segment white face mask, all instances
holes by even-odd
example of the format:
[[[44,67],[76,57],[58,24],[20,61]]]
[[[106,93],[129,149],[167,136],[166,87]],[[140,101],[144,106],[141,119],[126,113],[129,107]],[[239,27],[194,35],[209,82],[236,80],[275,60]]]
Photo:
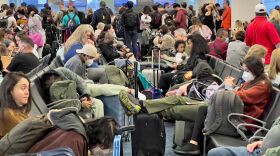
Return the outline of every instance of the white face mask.
[[[94,61],[93,59],[89,59],[87,60],[86,60],[85,64],[88,66],[92,65]]]
[[[250,72],[244,71],[243,76],[242,74],[242,79],[246,82],[254,80],[254,75]]]

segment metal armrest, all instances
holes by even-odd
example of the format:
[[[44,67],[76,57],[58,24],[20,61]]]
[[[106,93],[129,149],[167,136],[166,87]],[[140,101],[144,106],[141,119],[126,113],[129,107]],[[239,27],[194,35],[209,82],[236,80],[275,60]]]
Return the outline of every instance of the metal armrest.
[[[260,138],[260,136],[256,136],[262,131],[266,131],[267,133],[268,129],[265,128],[266,122],[264,122],[260,120],[250,116],[244,114],[236,113],[232,113],[228,115],[228,121],[236,128],[238,133],[240,134],[242,138],[249,142],[250,142],[253,140],[251,139]],[[255,124],[241,123],[237,125],[233,124],[231,120],[231,117],[235,117],[233,116],[239,117],[248,118],[257,122],[261,124],[262,124],[262,126],[256,125]],[[244,132],[244,127],[248,127],[257,128],[257,130],[252,137],[248,138],[247,137]]]
[[[130,131],[134,131],[135,129],[135,125],[127,125],[129,126],[124,126],[119,128],[116,133],[121,135],[123,132]]]
[[[238,113],[230,113],[228,116],[228,121],[232,121],[229,119],[234,116],[241,117],[249,118],[249,119],[253,120],[262,124],[262,126],[263,128],[266,124],[267,123],[260,120],[250,116],[244,114]]]

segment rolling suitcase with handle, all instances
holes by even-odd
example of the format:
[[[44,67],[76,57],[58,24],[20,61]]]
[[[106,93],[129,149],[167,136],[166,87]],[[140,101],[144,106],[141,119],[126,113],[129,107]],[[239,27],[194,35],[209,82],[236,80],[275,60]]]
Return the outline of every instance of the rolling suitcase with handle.
[[[163,120],[159,116],[158,114],[151,114],[141,113],[133,116],[134,121],[135,129],[131,134],[132,146],[132,155],[135,156],[163,156],[165,152],[166,134]],[[134,73],[136,78],[138,74],[138,62],[135,62],[135,70]],[[135,87],[135,93],[139,92],[138,91],[138,85],[136,80]],[[139,98],[137,94],[135,94],[135,98]]]

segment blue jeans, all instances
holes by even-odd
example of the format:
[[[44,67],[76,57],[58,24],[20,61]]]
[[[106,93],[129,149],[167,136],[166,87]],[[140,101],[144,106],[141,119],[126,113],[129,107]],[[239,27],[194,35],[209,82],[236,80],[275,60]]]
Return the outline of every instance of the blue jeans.
[[[262,155],[260,151],[259,150],[259,149],[254,150],[254,152],[250,154],[247,150],[247,148],[245,147],[218,147],[213,149],[208,152],[208,156],[260,156]]]
[[[134,54],[134,56],[137,56],[137,43],[138,35],[137,31],[125,31],[124,36],[125,34],[125,41],[126,45]]]

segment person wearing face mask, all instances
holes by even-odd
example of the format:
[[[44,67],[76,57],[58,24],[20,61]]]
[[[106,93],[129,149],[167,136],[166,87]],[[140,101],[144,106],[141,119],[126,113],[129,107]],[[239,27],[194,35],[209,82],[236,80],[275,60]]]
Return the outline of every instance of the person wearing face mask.
[[[91,44],[85,44],[82,49],[77,49],[76,51],[76,55],[71,58],[65,63],[64,67],[65,67],[72,71],[83,78],[83,79],[87,79],[86,68],[86,67],[91,65],[94,61],[100,54],[97,53],[97,50],[95,46]]]
[[[29,72],[40,64],[39,61],[39,59],[35,56],[33,52],[34,44],[32,40],[27,36],[24,36],[20,38],[19,45],[19,52],[12,60],[7,69],[4,69],[4,71],[9,72],[16,71],[20,71],[24,73],[28,73]]]
[[[243,101],[244,105],[244,113],[247,115],[257,118],[259,118],[262,114],[266,105],[269,101],[270,95],[272,88],[271,82],[270,81],[264,71],[264,65],[260,58],[259,58],[255,56],[250,56],[245,59],[243,63],[243,68],[244,72],[243,73],[242,78],[245,82],[241,87],[234,91],[241,99]],[[226,88],[230,89],[234,87],[234,78],[230,77],[226,77],[224,81]],[[250,124],[253,121],[249,121]]]
[[[120,100],[123,107],[125,107],[128,115],[136,114],[144,110],[149,114],[157,113],[160,114],[167,119],[194,121],[195,122],[194,126],[192,130],[192,134],[191,138],[188,143],[180,147],[174,149],[174,152],[181,154],[185,154],[198,155],[200,154],[199,143],[200,145],[199,138],[203,137],[202,131],[207,113],[207,103],[206,101],[199,104],[188,105],[186,102],[191,103],[196,103],[197,101],[188,99],[188,97],[179,95],[174,95],[160,99],[139,101],[130,95],[124,92],[119,92]],[[243,65],[244,73],[242,77],[246,81],[241,87],[236,90],[232,90],[236,95],[240,97],[244,104],[244,114],[251,116],[255,118],[260,118],[264,111],[265,107],[269,101],[272,89],[272,86],[265,73],[264,72],[264,67],[260,59],[256,57],[252,56],[244,60]],[[234,79],[229,77],[225,79],[224,84],[230,88],[234,86]],[[250,120],[243,120],[247,123],[254,124],[254,121]],[[253,129],[247,128],[248,132]],[[205,75],[205,72],[200,73]]]
[[[210,49],[210,55],[211,55],[223,60],[226,60],[228,45],[228,31],[224,29],[223,30],[222,28],[217,31],[217,35],[215,41],[209,45]]]

